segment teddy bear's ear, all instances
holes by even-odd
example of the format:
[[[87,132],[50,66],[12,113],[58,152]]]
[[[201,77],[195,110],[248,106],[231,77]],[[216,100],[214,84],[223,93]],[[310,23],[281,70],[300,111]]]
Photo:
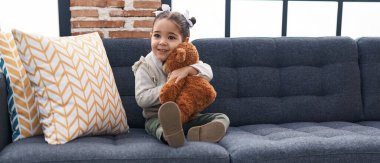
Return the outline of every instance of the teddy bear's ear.
[[[182,48],[177,48],[177,50],[176,61],[180,63],[184,62],[186,58],[186,50]]]

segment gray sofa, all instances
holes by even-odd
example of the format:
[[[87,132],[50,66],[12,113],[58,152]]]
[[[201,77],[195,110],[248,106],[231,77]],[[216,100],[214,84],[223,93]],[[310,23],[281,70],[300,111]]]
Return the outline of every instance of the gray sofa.
[[[361,38],[357,40],[345,37],[295,38],[284,37],[282,38],[233,38],[203,39],[192,41],[197,47],[202,60],[212,66],[214,74],[212,83],[218,93],[217,99],[205,112],[224,112],[230,117],[231,125],[224,138],[217,144],[198,142],[186,142],[185,146],[175,149],[161,143],[144,131],[144,120],[134,98],[134,77],[130,67],[142,55],[146,55],[151,47],[148,39],[125,39],[103,40],[110,61],[128,118],[128,122],[131,128],[129,133],[115,136],[104,136],[82,137],[63,145],[48,145],[40,135],[11,143],[11,134],[6,102],[5,78],[1,73],[0,78],[0,162],[164,162],[213,162],[217,163],[230,162],[366,162],[380,162],[380,38]]]

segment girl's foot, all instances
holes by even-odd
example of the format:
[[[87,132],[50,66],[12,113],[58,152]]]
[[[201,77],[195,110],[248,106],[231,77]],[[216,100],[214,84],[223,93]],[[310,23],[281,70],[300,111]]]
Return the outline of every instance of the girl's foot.
[[[187,136],[188,140],[193,141],[203,141],[208,142],[215,143],[222,139],[224,137],[225,133],[225,128],[222,122],[217,121],[213,121],[201,126],[196,126],[189,129]]]
[[[185,137],[184,134],[180,118],[180,111],[178,108],[177,104],[173,102],[167,102],[162,105],[161,106],[158,112],[158,117],[161,125],[163,129],[163,136],[164,138],[171,147],[175,147],[175,148],[183,146]]]

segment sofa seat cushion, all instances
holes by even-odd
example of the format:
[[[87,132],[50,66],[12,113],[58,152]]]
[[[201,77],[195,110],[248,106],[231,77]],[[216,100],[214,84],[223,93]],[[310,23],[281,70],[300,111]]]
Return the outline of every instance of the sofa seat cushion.
[[[127,133],[115,136],[104,136],[82,137],[62,145],[50,145],[45,142],[43,136],[37,136],[24,139],[10,144],[0,153],[0,162],[85,162],[108,162],[106,163],[116,162],[179,162],[183,163],[188,162],[213,162],[217,163],[224,162],[229,162],[229,154],[223,147],[217,144],[194,142],[187,142],[183,147],[175,149],[163,144],[154,138],[154,137],[147,134],[144,129],[131,128],[129,133]]]
[[[380,158],[380,122],[368,122],[348,123],[350,122],[325,122],[321,123],[307,122],[279,124],[278,125],[270,124],[265,124],[249,125],[238,127],[231,127],[224,138],[220,143],[223,146],[230,152],[232,162],[378,162]]]

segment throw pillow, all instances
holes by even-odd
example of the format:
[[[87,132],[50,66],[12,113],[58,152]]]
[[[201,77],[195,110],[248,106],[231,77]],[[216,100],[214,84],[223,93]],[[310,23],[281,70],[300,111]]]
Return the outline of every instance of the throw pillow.
[[[78,137],[88,135],[113,134],[123,133],[128,131],[127,117],[120,98],[109,62],[101,39],[97,33],[93,33],[77,36],[53,38],[29,34],[16,30],[11,31],[13,32],[21,59],[32,85],[36,92],[37,104],[46,141],[50,144],[63,144]]]
[[[18,54],[14,39],[11,33],[0,33],[0,63],[1,71],[5,74],[6,78],[7,96],[8,102],[8,110],[10,114],[11,125],[12,131],[12,140],[15,141],[20,139],[42,134],[42,130],[39,121],[39,117],[34,96],[34,90],[32,89],[30,81],[27,76],[24,68]]]

